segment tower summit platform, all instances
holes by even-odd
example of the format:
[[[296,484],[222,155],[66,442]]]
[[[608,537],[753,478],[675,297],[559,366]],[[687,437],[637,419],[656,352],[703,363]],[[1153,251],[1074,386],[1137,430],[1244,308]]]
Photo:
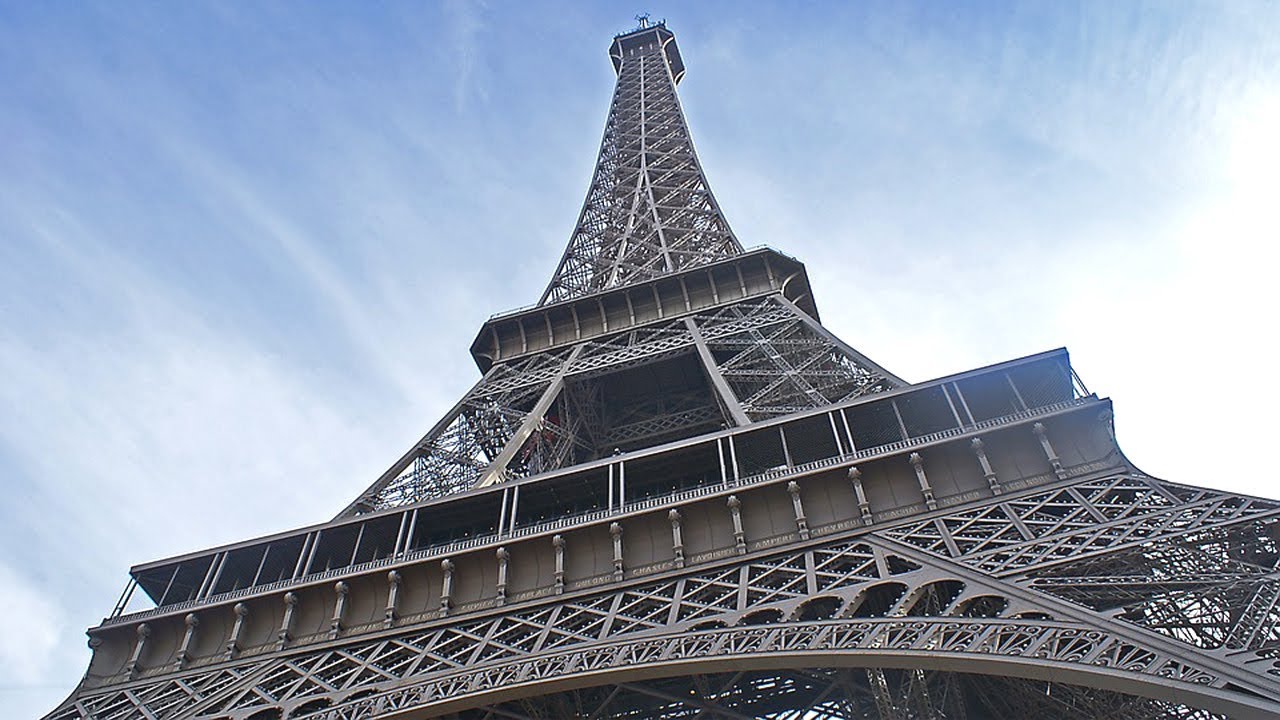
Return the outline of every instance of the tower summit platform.
[[[661,47],[674,83],[678,84],[684,76],[685,68],[673,33],[665,27],[665,20],[652,25],[646,20],[641,20],[641,26],[630,32],[616,36],[609,50],[609,55],[616,71],[620,73],[624,58],[629,55],[633,56],[638,52],[642,53],[655,47]]]

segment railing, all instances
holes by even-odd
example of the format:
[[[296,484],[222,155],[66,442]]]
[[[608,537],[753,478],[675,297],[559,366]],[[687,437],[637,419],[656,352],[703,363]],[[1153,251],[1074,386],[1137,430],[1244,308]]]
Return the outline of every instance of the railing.
[[[510,316],[521,314],[539,307],[539,303],[533,303],[527,305],[501,311],[494,313],[489,316],[488,321],[492,321],[498,319]]]
[[[514,316],[530,311],[542,306],[539,302],[511,309],[504,310],[491,314],[486,322]],[[724,259],[728,260],[759,251],[770,251],[784,258],[797,262],[796,258],[771,248],[765,244],[760,244],[745,249],[739,253]],[[604,288],[589,294],[574,297],[569,301],[578,301],[621,289],[622,286]],[[706,263],[706,264],[683,268],[673,272],[657,276],[652,279],[658,279],[670,275],[674,275],[695,269],[701,269],[716,263]]]
[[[509,532],[497,532],[430,546],[388,557],[273,582],[220,593],[201,600],[190,600],[106,619],[103,626],[132,622],[182,611],[193,607],[223,603],[252,595],[266,594],[286,587],[307,585],[328,579],[358,575],[374,570],[416,562],[433,557],[445,558],[474,548],[584,525],[598,521],[730,491],[735,488],[758,485],[831,467],[895,454],[992,428],[1012,425],[1094,402],[1096,397],[1076,398],[907,439],[823,458],[792,466],[781,466],[737,479],[726,477],[723,482],[685,489],[608,508],[581,513],[515,529]]]

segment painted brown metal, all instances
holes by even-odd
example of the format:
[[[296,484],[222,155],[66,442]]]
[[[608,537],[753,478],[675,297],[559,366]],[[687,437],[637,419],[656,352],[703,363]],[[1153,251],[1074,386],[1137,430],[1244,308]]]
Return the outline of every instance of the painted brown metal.
[[[685,66],[669,29],[645,23],[610,48],[619,79],[600,157],[578,227],[539,306],[491,318],[471,348],[485,375],[451,412],[335,521],[135,567],[130,576],[158,607],[110,617],[89,632],[94,657],[82,683],[49,720],[152,718],[280,719],[643,717],[949,718],[968,717],[1259,718],[1280,715],[1280,502],[1156,480],[1130,464],[1114,441],[1110,402],[1082,388],[1063,349],[909,386],[822,327],[801,264],[772,250],[742,252],[709,192],[674,91]]]

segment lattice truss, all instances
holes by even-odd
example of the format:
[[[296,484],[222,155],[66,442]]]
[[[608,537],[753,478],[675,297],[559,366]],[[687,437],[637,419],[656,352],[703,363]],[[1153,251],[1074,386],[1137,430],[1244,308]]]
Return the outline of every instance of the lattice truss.
[[[744,411],[754,421],[838,403],[868,394],[893,389],[898,383],[870,365],[837,340],[824,332],[797,309],[790,313],[778,315],[776,323],[752,323],[735,333],[713,333],[708,336],[708,345],[718,362],[718,371],[728,382]],[[748,317],[754,309],[750,307],[732,306],[726,311]]]
[[[1004,577],[1110,616],[1134,623],[1202,649],[1254,654],[1256,658],[1280,658],[1280,526],[1274,518],[1250,519],[1261,502],[1208,490],[1121,476],[972,510],[892,533],[903,540],[1000,577]],[[1151,542],[1151,538],[1175,535],[1170,542]],[[1280,677],[1280,671],[1268,662],[1266,672]],[[1028,534],[1039,542],[1027,543]]]
[[[643,280],[717,260],[742,251],[718,207],[696,157],[665,54],[665,43],[654,43],[623,56],[596,168],[582,212],[564,255],[540,303],[553,302]]]
[[[53,719],[312,717],[351,720],[418,706],[476,698],[471,708],[485,708],[484,694],[496,688],[524,688],[523,698],[459,717],[552,717],[568,704],[593,717],[667,718],[697,715],[788,717],[1027,717],[1042,711],[1054,717],[1213,717],[1195,708],[1198,689],[1280,702],[1275,581],[1280,504],[1122,474],[994,498],[987,504],[881,530],[868,528],[786,550],[735,557],[656,579],[544,599],[479,616],[402,618],[400,632],[307,648],[305,638],[292,650],[81,697]],[[888,667],[908,668],[915,658],[947,656],[951,665],[1018,657],[1045,668],[1089,668],[1098,686],[1116,690],[1139,679],[1174,685],[1186,707],[1082,687],[929,672],[930,667],[889,671],[794,671],[826,667],[833,654],[864,655],[861,665],[876,667],[875,658],[893,658]],[[539,683],[611,672],[639,672],[720,657],[741,664],[766,654],[784,654],[790,671],[710,678],[691,672],[665,672],[672,680],[603,682],[577,693],[539,693]],[[1018,677],[1015,664],[996,674]]]
[[[381,479],[366,491],[345,514],[399,506],[470,489],[512,438],[538,400],[562,371],[570,349],[539,354],[494,366],[463,398],[409,453],[392,476]]]
[[[834,337],[792,305],[776,298],[718,308],[694,318],[702,338],[683,320],[671,321],[562,349],[498,364],[398,463],[344,511],[344,515],[406,505],[492,482],[535,474],[594,459],[614,448],[716,428],[735,419],[758,420],[826,405],[902,384]],[[654,32],[652,42],[615,49],[618,79],[596,167],[583,210],[564,255],[539,304],[545,304],[647,280],[742,252],[716,203],[696,157],[668,61],[670,32]],[[662,359],[705,342],[734,398],[696,393],[655,398],[649,407],[605,408],[600,383],[591,377]]]
[[[832,404],[896,387],[901,384],[825,331],[802,310],[776,296],[712,308],[685,318],[669,320],[584,342],[576,346],[497,363],[389,474],[365,491],[348,513],[402,506],[471,488],[488,474],[500,479],[523,477],[595,459],[620,446],[716,429],[729,420],[725,404],[738,404],[750,420],[757,420]],[[723,375],[734,397],[713,396],[712,390],[663,392],[657,387],[646,403],[612,408],[601,398],[601,384],[610,374],[696,352],[699,342],[705,345],[716,366],[705,370]]]
[[[1105,690],[1046,682],[922,670],[896,670],[805,669],[779,672],[745,672],[686,676],[608,685],[503,703],[444,716],[452,720],[560,720],[564,718],[668,718],[804,720],[840,720],[940,718],[1063,718],[1125,720],[1208,720],[1227,717],[1196,709]]]

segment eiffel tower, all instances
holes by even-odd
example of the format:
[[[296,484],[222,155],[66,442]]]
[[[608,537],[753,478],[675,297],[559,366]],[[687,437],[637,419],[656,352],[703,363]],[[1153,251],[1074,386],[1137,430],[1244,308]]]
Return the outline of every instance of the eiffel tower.
[[[1280,716],[1280,502],[1157,480],[1134,468],[1115,443],[1110,401],[1086,390],[1061,349],[910,385],[823,328],[803,264],[770,248],[744,249],[721,213],[697,159],[675,90],[686,69],[671,30],[643,19],[638,29],[614,38],[609,53],[618,77],[594,175],[567,248],[538,305],[488,319],[470,348],[483,377],[436,425],[336,518],[321,524],[137,566],[113,613],[88,633],[94,655],[81,685],[47,718],[256,720],[398,718],[983,718],[987,717],[1256,718]],[[137,587],[155,602],[153,610],[123,612]]]

